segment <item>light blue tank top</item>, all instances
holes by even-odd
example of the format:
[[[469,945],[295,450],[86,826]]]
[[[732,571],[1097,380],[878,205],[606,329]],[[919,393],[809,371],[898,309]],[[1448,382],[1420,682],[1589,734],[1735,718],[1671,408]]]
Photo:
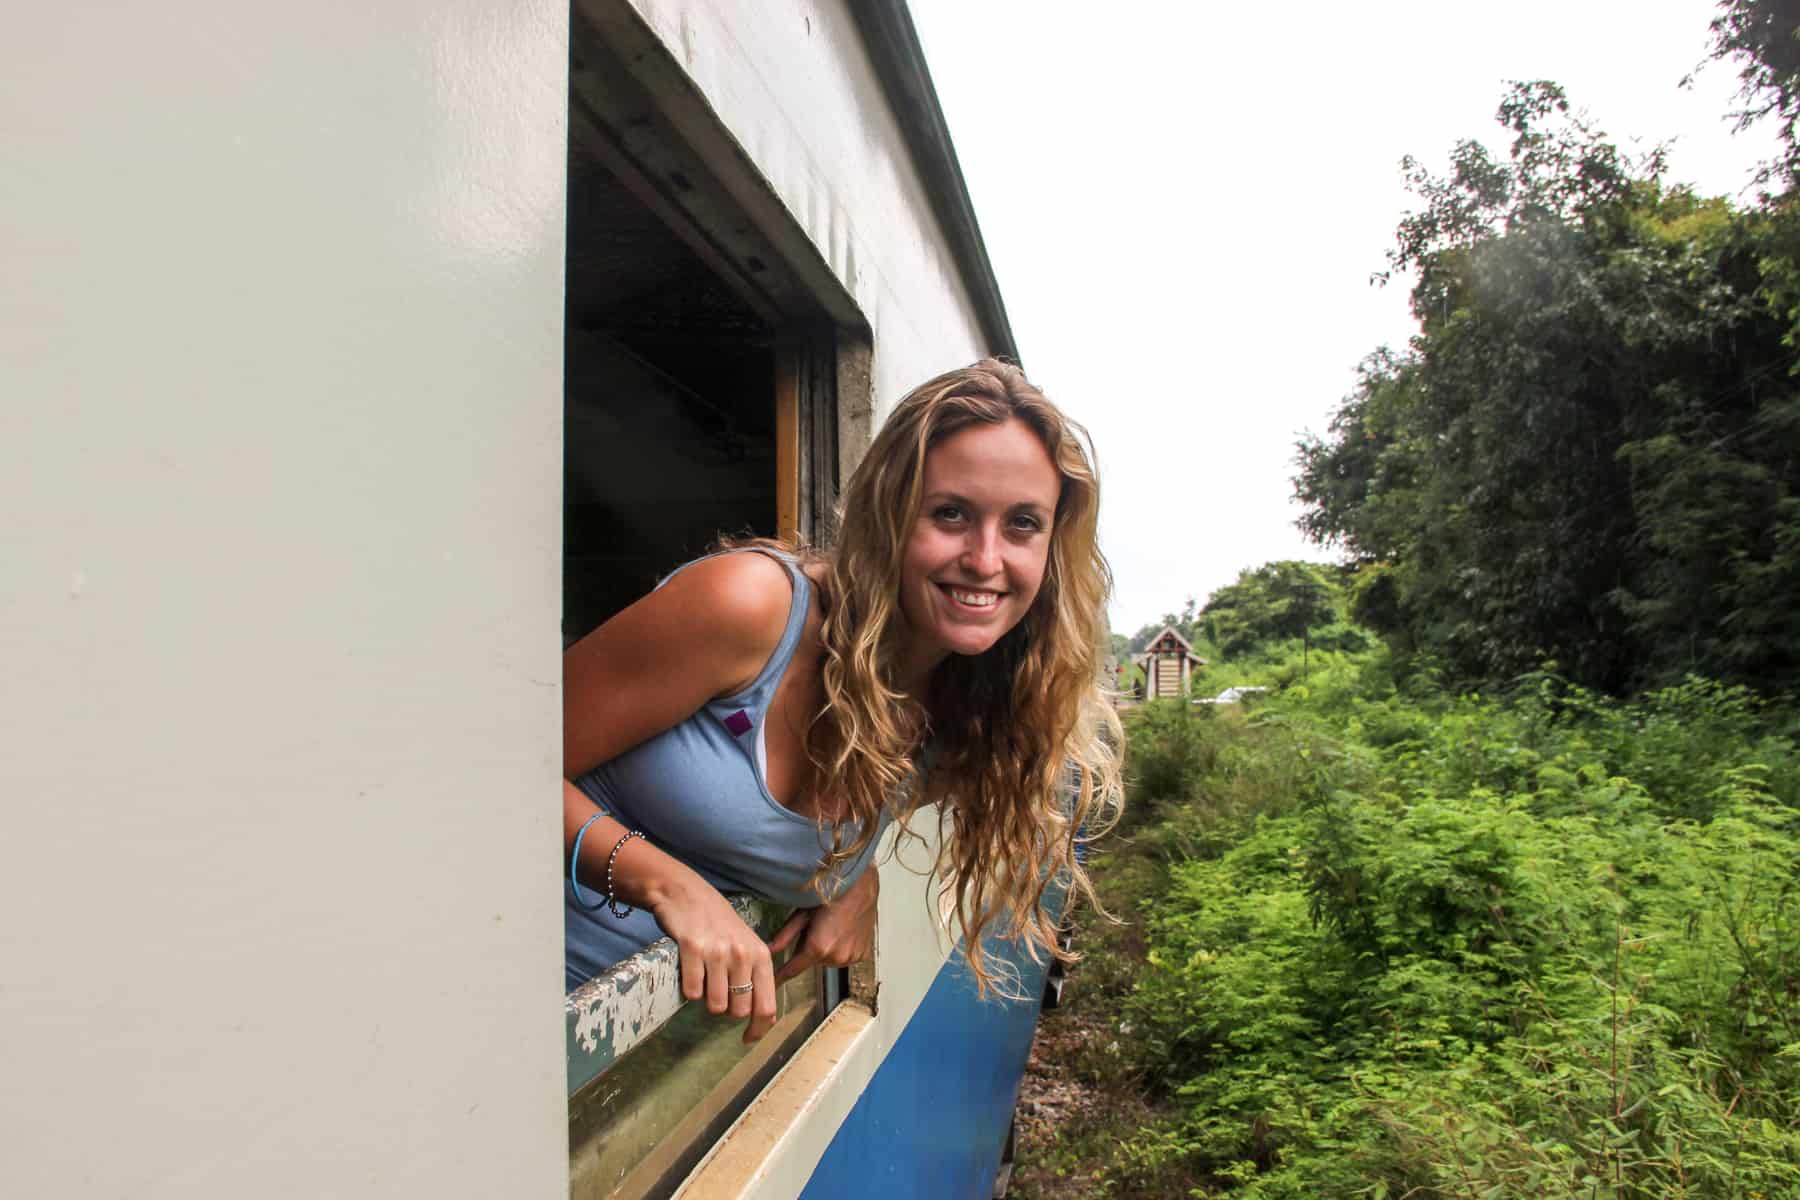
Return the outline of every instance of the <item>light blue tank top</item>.
[[[762,760],[763,726],[776,690],[795,654],[810,607],[812,583],[791,559],[771,553],[787,569],[794,590],[789,619],[774,653],[755,680],[740,693],[712,701],[681,722],[573,780],[576,786],[602,809],[691,867],[722,892],[753,894],[788,907],[814,907],[821,900],[810,884],[831,842],[832,826],[786,809],[769,792]],[[621,921],[608,911],[582,909],[565,878],[565,961],[567,986],[572,988],[666,935],[651,915],[640,908]],[[871,859],[877,836],[857,859],[841,868],[831,895],[859,876]],[[592,904],[605,880],[582,878],[584,897]]]

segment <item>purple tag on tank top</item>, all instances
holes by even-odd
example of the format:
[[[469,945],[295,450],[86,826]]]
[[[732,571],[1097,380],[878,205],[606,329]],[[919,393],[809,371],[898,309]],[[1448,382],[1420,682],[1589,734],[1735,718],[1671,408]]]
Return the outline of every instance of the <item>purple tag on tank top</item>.
[[[740,709],[726,717],[723,722],[727,730],[735,737],[740,737],[752,728],[752,721],[746,710]]]

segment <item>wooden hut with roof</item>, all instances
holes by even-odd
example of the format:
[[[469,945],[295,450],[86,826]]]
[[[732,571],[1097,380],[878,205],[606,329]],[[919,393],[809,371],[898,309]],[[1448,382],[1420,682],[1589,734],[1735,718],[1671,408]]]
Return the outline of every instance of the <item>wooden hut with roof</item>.
[[[1172,626],[1166,626],[1149,643],[1144,652],[1134,657],[1133,661],[1145,674],[1145,697],[1149,699],[1176,698],[1186,694],[1192,672],[1206,665],[1206,661],[1195,653],[1190,643]]]

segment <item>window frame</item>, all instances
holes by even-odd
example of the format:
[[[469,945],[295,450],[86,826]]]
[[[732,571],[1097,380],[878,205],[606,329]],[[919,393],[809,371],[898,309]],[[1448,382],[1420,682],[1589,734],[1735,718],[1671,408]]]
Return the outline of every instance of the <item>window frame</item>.
[[[572,0],[570,28],[570,131],[752,310],[775,329],[776,528],[821,546],[831,544],[840,479],[867,446],[873,409],[870,333],[862,314],[682,67],[628,0]],[[571,1120],[612,1066],[648,1043],[683,1010],[674,944],[664,939],[565,996],[565,1023]],[[667,1195],[835,1006],[847,999],[873,1007],[875,972],[871,963],[853,970],[817,970],[816,1002],[807,1020],[774,1031],[733,1067],[734,1087],[707,1096],[702,1113],[681,1122],[607,1196]],[[752,925],[767,919],[770,909],[749,897],[732,901]],[[583,1147],[571,1144],[571,1164]]]

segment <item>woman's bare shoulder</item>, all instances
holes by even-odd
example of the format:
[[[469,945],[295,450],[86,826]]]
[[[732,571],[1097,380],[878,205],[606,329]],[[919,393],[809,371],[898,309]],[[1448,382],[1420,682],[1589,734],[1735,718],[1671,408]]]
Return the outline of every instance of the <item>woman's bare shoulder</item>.
[[[764,658],[779,641],[787,623],[793,600],[793,586],[785,566],[763,553],[744,551],[718,554],[691,564],[669,579],[658,592],[680,618],[705,631],[708,639],[747,651],[761,651]]]
[[[792,589],[782,565],[761,554],[731,553],[694,562],[564,652],[564,769],[572,775],[608,759],[686,717],[713,697],[736,693],[756,678],[778,645],[792,607]]]

